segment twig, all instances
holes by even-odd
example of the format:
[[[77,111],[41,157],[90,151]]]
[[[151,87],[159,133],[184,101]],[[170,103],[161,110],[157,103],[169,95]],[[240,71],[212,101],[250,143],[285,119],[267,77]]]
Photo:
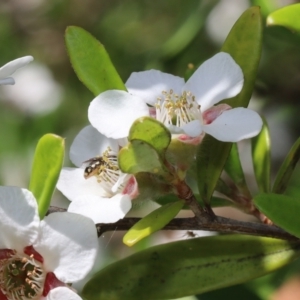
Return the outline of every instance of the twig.
[[[292,241],[298,239],[291,235],[280,228],[272,225],[267,225],[259,223],[238,221],[232,219],[221,217],[216,216],[214,220],[201,223],[199,222],[197,217],[191,218],[177,218],[170,221],[162,230],[197,230],[214,231],[222,233],[235,233],[269,237],[282,239]],[[96,224],[97,231],[99,236],[106,232],[111,231],[126,231],[132,227],[136,223],[141,219],[139,218],[124,218],[115,223],[105,224]],[[62,212],[67,210],[51,206],[49,209],[47,214],[55,212]]]

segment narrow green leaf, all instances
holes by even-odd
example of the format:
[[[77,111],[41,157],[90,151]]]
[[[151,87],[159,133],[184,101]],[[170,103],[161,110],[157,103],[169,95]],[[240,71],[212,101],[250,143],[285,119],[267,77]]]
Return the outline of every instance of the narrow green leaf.
[[[271,193],[267,194],[261,194],[257,195],[254,199],[254,203],[258,208],[262,212],[278,226],[283,228],[288,232],[300,238],[300,220],[299,216],[300,208],[300,199],[293,198],[285,195],[281,195]]]
[[[83,297],[88,300],[108,300],[123,299],[138,300],[169,299],[192,295],[244,282],[275,270],[291,262],[300,256],[299,243],[291,243],[281,240],[258,237],[249,237],[237,235],[219,236],[192,239],[156,246],[137,253],[110,265],[94,275],[92,279],[84,286],[82,293]]]
[[[163,174],[168,171],[166,171],[159,154],[152,146],[145,142],[140,140],[131,140],[131,142],[119,151],[118,158],[119,166],[122,172],[130,174],[135,174],[141,172],[147,172],[159,175]]]
[[[270,176],[271,146],[269,129],[265,119],[263,119],[264,124],[260,133],[255,137],[251,139],[252,147],[252,158],[255,176],[260,192],[264,192],[266,193],[270,191]]]
[[[140,140],[145,142],[150,145],[163,157],[165,151],[170,143],[171,139],[171,134],[169,130],[160,122],[159,122],[153,118],[147,117],[143,117],[136,120],[132,125],[130,129],[129,135],[128,137],[129,141],[134,140]]]
[[[126,90],[126,88],[110,59],[110,58],[103,45],[89,33],[80,27],[73,26],[69,26],[66,31],[65,36],[65,41],[72,66],[78,77],[89,90],[95,95],[110,89]]]
[[[282,8],[271,13],[267,18],[267,25],[269,26],[278,25],[286,27],[291,30],[296,31],[300,31],[300,5],[299,3],[297,4],[290,5]]]
[[[173,219],[177,215],[184,205],[184,201],[180,201],[182,200],[167,204],[157,209],[149,214],[143,218],[132,227],[128,231],[123,238],[123,242],[128,246],[132,246],[144,238],[161,229]]]
[[[233,26],[222,47],[221,50],[230,54],[242,69],[244,76],[244,85],[242,91],[236,96],[225,101],[223,101],[233,107],[247,107],[252,94],[255,82],[262,49],[262,45],[263,25],[259,7],[252,7],[245,11]]]
[[[238,148],[237,143],[233,143],[232,147],[224,167],[226,172],[230,177],[233,181],[235,183],[238,185],[246,186],[246,182],[242,166],[240,160]]]
[[[64,154],[64,140],[62,137],[52,134],[45,134],[39,141],[36,148],[33,163],[30,181],[29,185],[29,189],[33,194],[37,200],[39,213],[41,219],[44,217],[49,207],[51,201],[52,195],[55,189],[56,185],[63,164]]]
[[[298,138],[294,145],[293,145],[281,166],[277,174],[273,187],[272,192],[280,194],[283,193],[286,189],[289,181],[297,164],[300,158],[300,138]]]
[[[233,26],[221,50],[230,54],[242,69],[244,76],[244,85],[240,94],[233,98],[223,101],[233,107],[247,107],[253,90],[258,66],[261,54],[262,42],[262,31],[263,29],[261,15],[258,7],[252,7],[245,11]],[[209,203],[211,197],[216,185],[218,179],[222,171],[231,148],[231,143],[222,143],[207,135],[199,148],[197,155],[197,167],[198,187],[201,197],[205,203]]]
[[[212,136],[206,135],[198,149],[196,158],[197,170],[197,180],[199,192],[201,198],[204,203],[209,203],[212,195],[214,191],[218,180],[220,176],[229,153],[231,148],[232,143],[223,143],[213,138]],[[219,151],[220,148],[223,151]]]

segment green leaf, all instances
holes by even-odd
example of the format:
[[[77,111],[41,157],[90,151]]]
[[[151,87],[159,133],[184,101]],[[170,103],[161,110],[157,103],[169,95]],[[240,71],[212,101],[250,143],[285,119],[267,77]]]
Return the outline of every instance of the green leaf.
[[[278,226],[283,228],[288,232],[300,238],[300,220],[299,216],[300,208],[300,200],[295,198],[290,197],[285,195],[281,195],[269,193],[270,194],[261,194],[257,195],[254,199],[254,203],[258,208],[262,212]]]
[[[196,160],[197,170],[197,180],[199,193],[203,202],[208,204],[214,191],[218,180],[222,171],[227,158],[231,148],[232,143],[223,143],[213,138],[212,136],[206,135],[203,140],[197,152]],[[222,151],[219,150],[222,149]]]
[[[268,238],[232,235],[230,236],[218,236],[192,239],[156,246],[132,255],[108,266],[97,273],[93,277],[84,287],[82,293],[83,297],[88,300],[108,300],[123,299],[138,300],[169,299],[192,295],[244,282],[263,275],[287,264],[300,256],[299,242],[290,243],[286,241]]]
[[[171,140],[171,134],[169,130],[160,122],[152,118],[148,117],[143,117],[136,120],[131,126],[128,138],[129,141],[134,140],[138,140],[143,141],[150,145],[163,157],[166,150]]]
[[[232,147],[224,167],[227,174],[228,174],[235,184],[242,187],[247,188],[247,186],[242,166],[240,160],[238,148],[237,143],[233,143]]]
[[[230,54],[242,69],[244,76],[244,85],[240,94],[233,98],[223,101],[233,107],[247,107],[253,90],[260,58],[262,45],[262,31],[263,29],[261,15],[258,7],[252,7],[245,11],[233,26],[221,50]],[[210,136],[206,135],[197,153],[197,167],[198,187],[201,197],[205,203],[209,203],[211,197],[216,185],[218,179],[222,171],[231,148],[231,143],[223,143],[214,139]]]
[[[128,246],[132,246],[144,238],[161,229],[167,224],[177,215],[184,205],[184,201],[181,200],[176,202],[167,204],[157,209],[149,214],[143,218],[133,226],[128,231],[123,238],[123,242]]]
[[[73,26],[69,26],[66,31],[65,36],[65,41],[72,66],[78,77],[93,94],[97,95],[107,90],[113,89],[124,90],[126,91],[126,88],[110,59],[110,58],[103,45],[89,33],[80,27]]]
[[[286,189],[289,181],[298,162],[300,158],[300,138],[298,138],[298,139],[292,147],[289,152],[281,166],[277,174],[273,187],[272,192],[281,194],[282,192],[283,194]]]
[[[259,7],[252,7],[245,11],[233,26],[222,47],[221,50],[230,54],[238,65],[241,67],[244,75],[244,85],[242,91],[236,96],[225,101],[223,101],[233,107],[247,107],[252,94],[255,82],[262,49],[262,45],[263,25]]]
[[[255,176],[260,192],[264,192],[266,193],[270,191],[270,170],[271,150],[271,146],[269,129],[265,119],[263,117],[263,126],[261,132],[255,137],[251,139],[252,147],[252,158]]]
[[[291,30],[296,31],[300,31],[300,5],[299,3],[297,4],[290,5],[282,8],[271,13],[267,18],[267,25],[269,26],[278,25],[283,26]]]
[[[30,181],[29,186],[29,190],[32,192],[36,199],[38,204],[39,215],[41,219],[44,217],[49,207],[51,201],[52,195],[55,189],[56,185],[63,163],[65,146],[64,145],[64,140],[62,137],[52,134],[45,134],[39,141],[36,148],[33,163]]]
[[[141,172],[147,172],[152,173],[157,175],[161,175],[167,173],[167,171],[164,166],[159,154],[152,146],[145,142],[140,140],[131,140],[131,142],[120,150],[118,156],[119,167],[123,173],[134,174]]]

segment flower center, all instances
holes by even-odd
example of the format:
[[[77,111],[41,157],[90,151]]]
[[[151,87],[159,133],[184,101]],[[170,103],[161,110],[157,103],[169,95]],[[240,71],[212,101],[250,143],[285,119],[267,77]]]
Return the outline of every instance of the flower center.
[[[98,156],[85,161],[85,163],[88,163],[84,171],[84,178],[87,179],[93,176],[96,176],[97,180],[101,185],[104,189],[110,192],[112,188],[119,179],[121,172],[118,165],[117,155],[112,151],[110,147],[108,147],[107,150],[102,153],[102,156]]]
[[[22,255],[14,251],[10,251],[6,258],[0,260],[0,289],[3,295],[5,295],[8,300],[13,300],[40,299],[43,291],[46,274],[45,270],[43,268],[42,263],[36,260],[33,255],[28,256],[24,254]]]
[[[202,122],[202,117],[201,113],[200,106],[196,101],[194,96],[189,92],[185,91],[180,95],[174,93],[172,89],[168,92],[166,91],[162,91],[162,97],[157,98],[157,101],[155,105],[156,111],[156,118],[166,126],[174,125],[180,127],[192,121],[197,119]]]

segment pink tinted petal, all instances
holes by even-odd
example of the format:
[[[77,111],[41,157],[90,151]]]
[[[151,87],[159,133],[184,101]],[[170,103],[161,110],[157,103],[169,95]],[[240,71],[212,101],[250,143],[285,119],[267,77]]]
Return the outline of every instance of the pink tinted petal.
[[[118,143],[116,140],[110,139],[100,133],[95,128],[91,126],[86,126],[88,127],[83,128],[75,138],[71,146],[70,151],[70,158],[73,163],[78,167],[82,166],[83,162],[87,160],[100,155],[101,156],[104,151],[106,151],[109,146],[115,153],[118,153]]]
[[[184,84],[184,79],[179,77],[156,70],[147,70],[149,71],[137,72],[133,72],[125,84],[130,94],[135,95],[143,99],[147,103],[153,106],[157,102],[157,98],[162,96],[162,91],[170,91],[171,88],[176,94],[181,94],[181,90]]]
[[[96,223],[113,223],[124,217],[131,208],[132,204],[129,195],[124,195],[118,194],[110,198],[103,198],[95,196],[84,196],[79,197],[72,202],[69,206],[68,211],[76,213],[81,214],[90,218]]]
[[[201,105],[201,110],[204,111],[212,106],[216,103],[224,99],[230,98],[238,94],[242,90],[244,79],[243,74],[241,69],[229,54],[222,52],[220,52],[202,64],[195,72],[187,82],[183,90],[190,91],[196,97],[196,101]]]
[[[117,139],[127,137],[129,133],[129,130],[133,122],[140,117],[145,116],[149,116],[149,109],[145,102],[139,97],[131,95],[125,91],[115,90],[110,90],[102,93],[95,98],[91,103],[88,110],[88,115],[90,123],[101,133],[110,138]]]
[[[182,129],[188,136],[193,137],[193,138],[198,136],[201,135],[202,131],[203,131],[202,126],[203,126],[199,120],[194,120],[180,127],[182,128]]]
[[[243,108],[235,108],[230,110],[225,111],[214,121],[211,124],[203,126],[203,131],[221,141],[228,142],[237,142],[244,139],[250,138],[257,135],[260,131],[262,127],[262,121],[260,116],[256,112],[249,109]]]
[[[88,195],[107,196],[107,194],[104,189],[102,189],[95,176],[93,176],[87,179],[84,178],[84,169],[78,168],[62,168],[57,184],[57,189],[61,191],[71,202],[76,198],[81,195]]]
[[[228,105],[226,104],[220,104],[216,106],[214,106],[205,111],[202,115],[204,124],[209,124],[211,123],[225,111],[230,109],[232,108]]]
[[[122,192],[122,194],[126,194],[130,196],[131,199],[133,199],[137,197],[139,193],[138,188],[138,184],[136,179],[135,176],[130,176],[129,180],[128,180],[124,189]]]
[[[188,144],[197,145],[201,143],[205,134],[204,135],[204,131],[202,134],[196,137],[194,137],[194,138],[187,135],[182,135],[178,136],[178,140],[184,143]]]
[[[9,62],[0,68],[0,79],[3,79],[10,76],[18,69],[26,65],[33,60],[33,57],[31,56],[26,56],[19,58]]]
[[[59,287],[50,291],[46,299],[49,300],[82,300],[82,298],[69,288],[67,287]]]
[[[98,249],[98,242],[96,229],[92,220],[81,215],[67,212],[62,213],[53,213],[46,217],[41,223],[41,229],[39,239],[33,246],[44,258],[44,267],[47,272],[53,272],[58,279],[64,282],[72,282],[77,281],[85,277],[87,273],[91,270],[95,261]]]
[[[0,189],[0,249],[3,248],[14,249],[18,251],[22,251],[24,247],[31,245],[36,240],[38,236],[39,224],[40,220],[38,214],[36,201],[33,195],[30,191],[16,187],[2,187]]]

